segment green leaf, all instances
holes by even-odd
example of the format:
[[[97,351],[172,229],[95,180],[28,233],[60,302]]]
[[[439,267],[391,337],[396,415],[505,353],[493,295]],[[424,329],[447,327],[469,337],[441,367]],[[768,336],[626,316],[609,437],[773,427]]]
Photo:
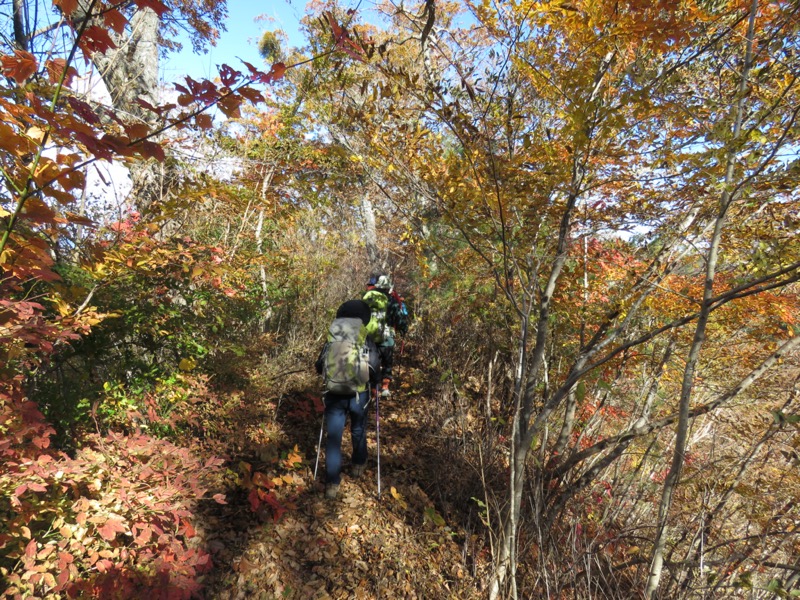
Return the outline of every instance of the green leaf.
[[[582,403],[584,401],[586,393],[586,388],[585,383],[582,381],[577,384],[576,393],[578,401]]]
[[[445,521],[441,515],[432,507],[425,507],[424,514],[425,518],[433,523],[438,527],[442,527],[445,525]]]

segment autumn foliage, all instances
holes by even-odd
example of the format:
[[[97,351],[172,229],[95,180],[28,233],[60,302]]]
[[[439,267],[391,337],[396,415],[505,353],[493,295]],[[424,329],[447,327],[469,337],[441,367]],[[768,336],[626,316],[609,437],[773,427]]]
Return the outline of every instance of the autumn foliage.
[[[268,67],[222,65],[216,80],[181,79],[165,104],[143,76],[117,72],[119,53],[149,31],[169,51],[178,27],[190,22],[194,45],[213,39],[225,13],[219,2],[58,0],[59,24],[37,30],[11,18],[0,58],[7,85],[0,93],[0,573],[6,597],[188,598],[217,593],[261,593],[293,597],[429,597],[680,598],[797,596],[798,324],[800,278],[797,131],[800,102],[796,5],[787,2],[657,1],[378,4],[379,20],[332,2],[310,4],[303,26],[308,46],[284,50],[275,35]],[[344,479],[343,506],[322,504],[311,475],[322,407],[310,366],[334,310],[376,270],[389,271],[414,312],[411,334],[398,342],[397,377],[385,409],[384,495],[373,499],[373,481]],[[130,174],[132,187],[115,210],[110,204],[113,167]],[[111,94],[110,104],[84,91],[102,77]],[[99,186],[105,206],[88,192]],[[431,573],[426,558],[444,566]]]

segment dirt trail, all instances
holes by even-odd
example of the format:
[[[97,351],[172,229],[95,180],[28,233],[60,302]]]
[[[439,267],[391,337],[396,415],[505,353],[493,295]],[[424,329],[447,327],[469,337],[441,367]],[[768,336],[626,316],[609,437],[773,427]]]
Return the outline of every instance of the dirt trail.
[[[465,534],[448,525],[416,477],[424,469],[427,479],[440,467],[424,448],[418,424],[425,403],[409,398],[410,384],[400,385],[392,398],[381,401],[381,458],[382,496],[377,498],[375,408],[372,404],[368,437],[369,458],[366,472],[358,479],[350,478],[347,460],[350,441],[347,428],[343,444],[345,462],[339,497],[333,501],[324,499],[321,481],[324,477],[323,456],[317,483],[311,481],[319,429],[319,417],[299,418],[293,406],[308,398],[307,379],[286,390],[277,416],[286,446],[296,444],[305,457],[305,467],[297,475],[304,480],[288,511],[274,522],[270,514],[254,515],[244,499],[233,500],[229,506],[217,507],[202,526],[204,543],[213,553],[215,568],[207,577],[206,597],[221,600],[248,598],[336,599],[421,598],[481,598],[476,566],[469,567],[465,559]]]

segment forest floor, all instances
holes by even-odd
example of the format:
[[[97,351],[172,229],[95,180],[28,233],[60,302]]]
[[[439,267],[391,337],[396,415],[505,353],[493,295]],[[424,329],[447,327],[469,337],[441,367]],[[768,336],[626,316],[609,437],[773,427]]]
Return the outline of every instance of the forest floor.
[[[228,504],[209,507],[198,525],[199,540],[212,554],[214,568],[204,577],[205,597],[223,600],[246,598],[349,599],[409,598],[479,598],[485,585],[489,553],[480,537],[448,522],[445,516],[473,504],[469,498],[433,499],[452,477],[458,477],[458,465],[443,463],[436,451],[438,433],[425,426],[432,388],[426,389],[424,373],[416,367],[402,366],[397,370],[393,395],[380,401],[381,496],[377,489],[377,451],[375,402],[371,403],[368,436],[368,470],[357,480],[349,476],[350,435],[346,428],[343,444],[343,475],[338,499],[330,500],[324,498],[324,449],[316,482],[312,477],[322,415],[310,407],[320,407],[320,382],[311,372],[269,380],[254,370],[241,389],[244,410],[238,415],[239,425],[233,427],[230,447],[236,450],[227,463],[262,470],[292,449],[304,459],[290,475],[291,494],[281,496],[285,513],[266,507],[253,511],[244,488],[228,493]],[[246,432],[256,424],[262,432],[259,443],[252,442]]]

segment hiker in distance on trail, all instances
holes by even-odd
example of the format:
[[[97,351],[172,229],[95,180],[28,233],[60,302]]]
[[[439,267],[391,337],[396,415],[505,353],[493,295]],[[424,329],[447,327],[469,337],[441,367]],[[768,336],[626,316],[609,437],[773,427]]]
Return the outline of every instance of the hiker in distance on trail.
[[[371,311],[371,319],[367,328],[369,334],[377,345],[381,360],[380,395],[387,398],[390,394],[390,385],[393,378],[393,370],[395,343],[395,332],[404,335],[408,328],[408,312],[404,301],[394,290],[390,277],[384,274],[374,274],[369,279],[363,299],[369,306]]]
[[[349,414],[352,443],[351,474],[355,479],[364,473],[367,456],[366,419],[371,387],[376,386],[380,376],[380,361],[377,348],[367,327],[371,320],[371,309],[363,300],[350,300],[340,306],[329,329],[327,340],[315,364],[317,372],[325,378],[324,408],[324,421],[327,425],[325,469],[326,467],[326,498],[335,499],[340,487],[342,457],[341,444],[345,423]]]

